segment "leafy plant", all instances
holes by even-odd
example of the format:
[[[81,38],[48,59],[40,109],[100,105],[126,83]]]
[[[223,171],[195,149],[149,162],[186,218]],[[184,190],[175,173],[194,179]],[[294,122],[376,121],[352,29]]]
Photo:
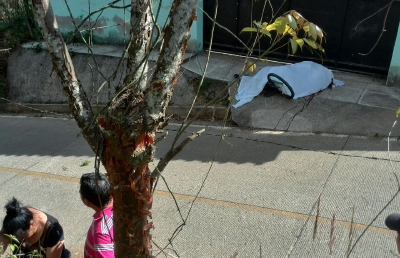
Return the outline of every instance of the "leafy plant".
[[[16,5],[12,6],[10,5],[2,16],[4,22],[1,23],[1,26],[4,31],[4,37],[5,45],[9,48],[14,48],[20,44],[27,41],[32,40],[40,40],[41,38],[39,29],[34,20],[32,8],[28,1],[18,1]]]
[[[277,17],[273,23],[269,24],[266,22],[253,21],[254,27],[245,27],[241,32],[255,32],[261,38],[266,36],[273,40],[273,41],[269,48],[260,57],[260,59],[264,58],[267,54],[276,50],[277,44],[286,38],[289,38],[285,45],[290,44],[290,53],[295,54],[300,47],[301,51],[305,47],[312,51],[316,51],[321,56],[325,51],[321,44],[325,39],[325,35],[321,28],[305,19],[301,14],[296,11],[292,10],[279,17]]]
[[[37,43],[34,48],[34,51],[37,53],[41,52],[43,49],[42,45],[40,44],[42,43]]]
[[[15,236],[6,234],[4,236],[8,237],[11,241],[11,242],[12,243],[8,244],[8,247],[11,252],[3,253],[7,250],[3,250],[3,246],[1,244],[0,247],[0,258],[18,258],[25,255],[20,250],[21,244],[20,242]],[[26,254],[25,254],[26,257],[33,258],[43,258],[43,253],[45,253],[45,249],[41,247],[40,246],[40,250],[33,250],[33,251]]]
[[[90,164],[90,161],[86,160],[80,165],[81,167],[86,166]]]

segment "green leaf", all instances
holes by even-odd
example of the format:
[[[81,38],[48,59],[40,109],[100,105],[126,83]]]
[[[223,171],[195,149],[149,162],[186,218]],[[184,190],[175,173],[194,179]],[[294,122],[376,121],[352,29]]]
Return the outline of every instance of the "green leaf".
[[[262,27],[262,26],[261,22],[253,21],[253,22],[258,28]]]
[[[268,25],[268,23],[267,22],[263,22],[262,24],[262,28],[266,29]]]
[[[244,32],[256,32],[259,30],[257,28],[251,27],[246,27],[242,29],[241,33]]]
[[[308,45],[314,49],[318,50],[324,53],[325,53],[325,51],[323,47],[319,44],[317,43],[313,40],[305,38],[302,39],[308,44]]]
[[[309,36],[315,40],[317,39],[317,33],[315,25],[309,22],[306,22],[304,26],[303,27],[304,30],[307,34]]]
[[[278,17],[275,21],[274,23],[276,28],[276,30],[279,34],[283,34],[285,32],[286,26],[286,19],[283,17]]]
[[[262,62],[268,63],[268,59],[264,58],[266,59],[261,59]],[[400,108],[399,107],[399,109],[400,109]]]
[[[315,41],[305,38],[302,39],[311,47],[315,49],[318,49],[317,43]]]
[[[16,245],[12,244],[10,244],[9,247],[13,253],[16,249]]]
[[[266,29],[261,29],[260,32],[265,35],[271,38],[271,36],[270,32]]]
[[[297,24],[296,21],[292,15],[288,14],[287,16],[286,14],[286,19],[287,23],[293,30],[297,30],[298,26],[297,28]]]
[[[14,235],[4,234],[4,236],[5,236],[11,239],[11,240],[16,242],[19,243],[19,241]]]
[[[295,54],[297,52],[297,48],[298,46],[296,40],[295,40],[292,38],[289,39],[291,44],[292,54]]]

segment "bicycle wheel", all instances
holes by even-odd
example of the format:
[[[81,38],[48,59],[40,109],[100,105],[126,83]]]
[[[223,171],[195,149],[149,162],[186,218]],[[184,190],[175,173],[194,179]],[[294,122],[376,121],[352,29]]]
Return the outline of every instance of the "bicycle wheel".
[[[281,94],[287,98],[292,99],[294,96],[294,92],[292,88],[283,78],[278,75],[273,73],[269,73],[267,77],[268,78],[268,82],[273,85],[273,87],[277,88],[281,93]],[[273,76],[276,79],[272,79]]]

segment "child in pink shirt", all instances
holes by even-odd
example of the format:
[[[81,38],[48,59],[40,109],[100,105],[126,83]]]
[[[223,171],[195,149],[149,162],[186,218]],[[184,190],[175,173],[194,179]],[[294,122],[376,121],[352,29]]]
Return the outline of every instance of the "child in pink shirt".
[[[96,212],[93,216],[93,221],[88,231],[84,249],[84,258],[100,258],[104,257],[109,258],[114,257],[114,245],[113,241],[114,237],[113,230],[113,211],[112,200],[109,193],[110,189],[110,185],[105,175],[92,173],[83,174],[80,180],[80,193],[83,203],[87,206],[91,208]],[[96,182],[95,177],[97,176],[97,182],[98,186],[96,188]]]

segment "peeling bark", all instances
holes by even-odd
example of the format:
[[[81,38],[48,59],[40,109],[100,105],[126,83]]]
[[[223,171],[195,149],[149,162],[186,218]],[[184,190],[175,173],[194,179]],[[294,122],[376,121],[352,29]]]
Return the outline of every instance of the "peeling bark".
[[[164,32],[164,42],[156,67],[155,72],[150,84],[146,97],[146,120],[145,122],[148,130],[154,130],[159,124],[163,122],[165,111],[172,96],[172,91],[173,87],[176,83],[178,72],[184,56],[190,36],[190,28],[196,16],[196,8],[198,0],[175,0],[170,12],[170,22]]]
[[[131,7],[132,7],[131,18],[130,45],[128,49],[128,58],[126,76],[124,82],[124,87],[128,87],[133,86],[139,90],[145,89],[147,82],[148,62],[146,57],[149,53],[149,48],[151,40],[152,28],[152,21],[150,8],[154,2],[151,0],[132,0]]]

